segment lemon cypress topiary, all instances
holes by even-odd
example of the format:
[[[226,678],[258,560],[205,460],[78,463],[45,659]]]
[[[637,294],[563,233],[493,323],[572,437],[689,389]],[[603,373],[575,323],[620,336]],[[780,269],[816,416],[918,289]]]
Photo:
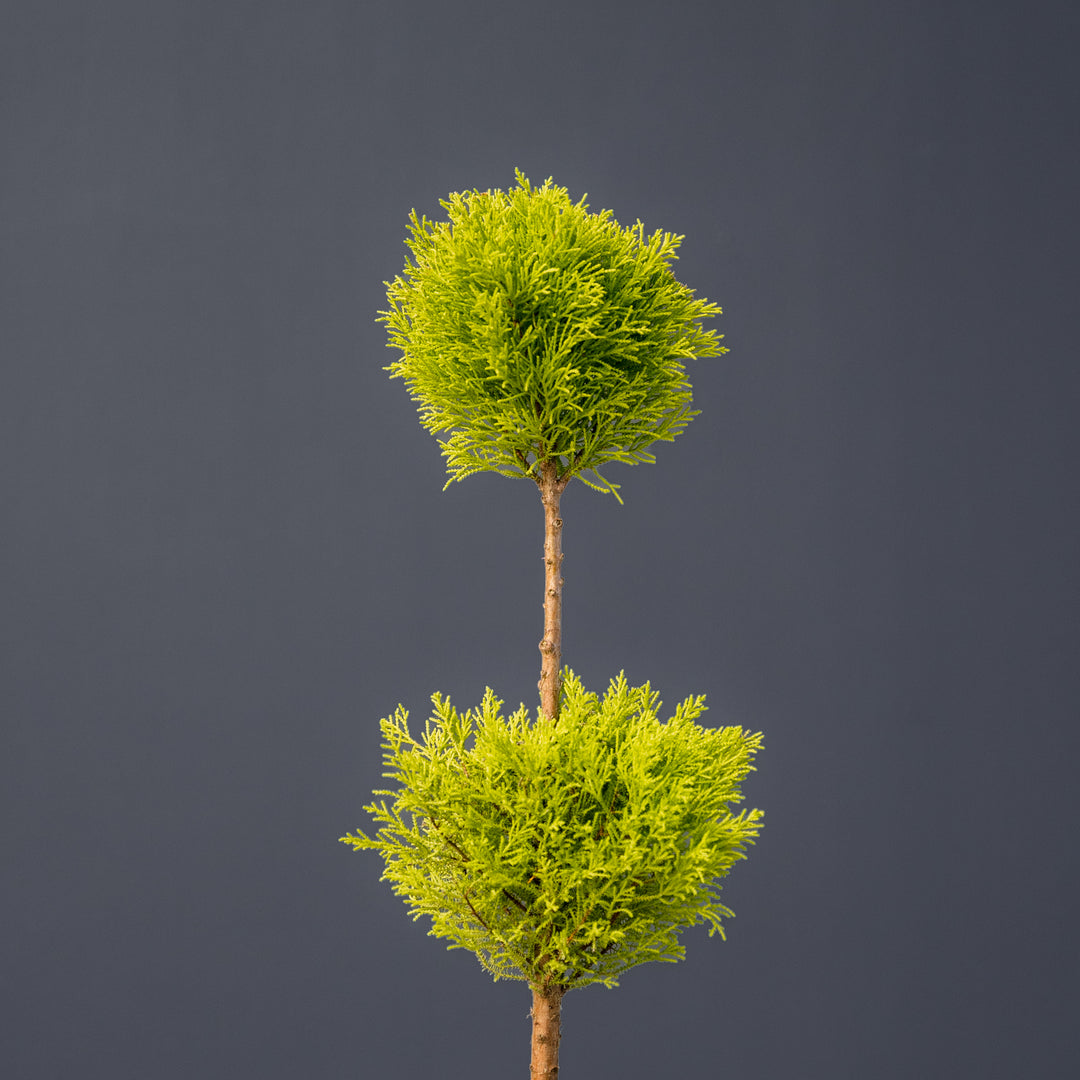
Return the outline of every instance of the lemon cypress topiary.
[[[663,722],[656,692],[614,678],[602,699],[562,667],[562,492],[573,477],[620,500],[616,485],[596,470],[609,463],[652,462],[651,443],[675,438],[695,415],[683,360],[727,352],[698,321],[721,312],[675,279],[671,266],[681,237],[619,226],[608,210],[596,215],[549,181],[537,189],[519,172],[514,190],[454,193],[443,204],[448,222],[411,215],[411,260],[388,287],[389,309],[379,314],[402,357],[386,369],[406,383],[428,431],[440,435],[450,483],[482,470],[536,482],[544,511],[544,635],[541,641],[540,707],[534,720],[523,705],[507,718],[490,688],[479,708],[461,713],[439,694],[421,737],[412,735],[404,708],[381,723],[388,778],[399,784],[365,807],[378,828],[341,837],[356,850],[376,850],[385,860],[384,878],[451,948],[468,948],[495,977],[526,980],[532,992],[531,1080],[557,1080],[562,998],[568,990],[596,983],[614,987],[623,972],[642,963],[680,959],[679,932],[701,921],[723,936],[723,919],[733,914],[719,901],[720,882],[761,831],[762,812],[734,809],[763,737],[738,727],[706,728],[696,722],[705,709],[703,696],[688,698]]]

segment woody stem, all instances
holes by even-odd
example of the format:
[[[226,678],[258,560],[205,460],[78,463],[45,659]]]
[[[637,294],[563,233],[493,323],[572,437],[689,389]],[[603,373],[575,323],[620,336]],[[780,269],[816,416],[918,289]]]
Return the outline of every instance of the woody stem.
[[[545,989],[533,985],[532,1030],[530,1080],[557,1080],[559,1072],[559,1046],[561,1034],[561,1001],[564,991],[560,988]]]
[[[539,686],[542,713],[554,720],[558,721],[561,684],[562,646],[562,520],[559,514],[561,496],[569,477],[560,478],[556,461],[547,460],[540,466],[538,481],[545,519],[544,562],[545,566],[544,609],[544,635],[539,645],[542,659]]]

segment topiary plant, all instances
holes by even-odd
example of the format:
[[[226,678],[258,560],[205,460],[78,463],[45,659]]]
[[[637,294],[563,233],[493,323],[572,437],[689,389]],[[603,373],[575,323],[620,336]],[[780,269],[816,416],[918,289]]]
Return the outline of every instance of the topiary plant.
[[[442,204],[451,220],[435,224],[412,213],[412,260],[388,288],[391,309],[380,314],[403,357],[387,369],[406,381],[429,431],[449,433],[442,445],[452,482],[484,469],[537,482],[545,512],[545,627],[541,647],[540,707],[534,720],[523,705],[508,718],[490,688],[478,709],[460,713],[438,693],[422,737],[411,736],[403,707],[381,724],[388,777],[400,785],[366,808],[379,828],[373,838],[360,830],[341,839],[358,850],[375,849],[385,858],[384,878],[408,902],[414,918],[431,917],[431,934],[473,951],[493,977],[525,980],[533,992],[532,1080],[557,1078],[562,996],[593,982],[615,987],[619,974],[641,963],[681,959],[680,930],[702,921],[723,936],[719,881],[755,840],[763,814],[759,810],[733,812],[763,737],[734,726],[711,730],[695,723],[705,709],[703,696],[687,698],[665,723],[651,687],[630,688],[621,673],[601,699],[561,666],[561,494],[572,477],[619,498],[617,486],[595,471],[607,462],[652,462],[651,443],[678,435],[694,415],[683,359],[726,352],[695,320],[721,313],[675,279],[669,266],[681,237],[618,226],[608,211],[594,215],[549,181],[535,189],[519,171],[516,190],[454,194]]]

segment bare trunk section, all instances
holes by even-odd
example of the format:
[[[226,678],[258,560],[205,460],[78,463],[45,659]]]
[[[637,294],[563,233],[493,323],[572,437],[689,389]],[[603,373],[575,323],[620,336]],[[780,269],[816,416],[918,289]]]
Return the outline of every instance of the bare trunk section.
[[[541,673],[538,685],[541,701],[541,712],[557,722],[559,717],[562,657],[562,520],[560,516],[560,499],[570,477],[559,478],[557,462],[547,461],[540,466],[537,481],[544,510],[545,526],[544,554],[545,574],[544,601],[544,634],[539,646],[541,654]],[[530,1080],[558,1080],[561,1027],[561,1003],[565,989],[533,987]]]
[[[563,989],[543,990],[533,987],[532,1030],[530,1080],[557,1080],[559,1073],[559,1046],[561,1034],[561,1001],[564,993]]]
[[[544,509],[545,521],[544,561],[545,565],[544,618],[544,635],[539,645],[542,657],[540,678],[538,686],[543,714],[558,721],[561,684],[562,646],[562,520],[559,515],[560,499],[569,477],[559,479],[557,465],[553,460],[541,464],[538,484]]]

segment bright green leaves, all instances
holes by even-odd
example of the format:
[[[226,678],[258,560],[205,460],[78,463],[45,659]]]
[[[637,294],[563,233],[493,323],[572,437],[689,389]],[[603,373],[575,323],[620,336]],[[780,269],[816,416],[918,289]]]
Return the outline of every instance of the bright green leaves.
[[[421,739],[410,735],[404,709],[382,722],[387,773],[399,787],[374,792],[384,800],[365,807],[380,827],[373,839],[361,831],[341,839],[357,849],[377,849],[385,860],[384,877],[409,904],[413,917],[431,916],[431,934],[473,951],[492,975],[572,988],[598,983],[613,987],[622,972],[647,961],[676,961],[685,953],[677,938],[682,929],[703,921],[723,937],[722,918],[733,914],[719,902],[719,881],[760,833],[761,811],[731,811],[763,738],[737,727],[708,729],[695,722],[705,709],[703,697],[687,698],[666,723],[658,718],[659,700],[648,685],[631,689],[620,674],[601,700],[566,671],[559,722],[529,719],[524,706],[507,718],[490,688],[478,709],[460,713],[438,694]]]
[[[560,476],[573,475],[602,491],[618,492],[596,470],[611,460],[630,464],[655,461],[648,448],[654,441],[672,441],[695,415],[683,360],[724,354],[715,330],[705,331],[698,321],[721,311],[675,279],[670,266],[682,237],[660,232],[646,236],[641,222],[624,230],[607,210],[596,215],[548,180],[537,189],[518,171],[516,189],[455,193],[442,203],[450,220],[436,223],[412,213],[410,223],[412,260],[387,288],[390,308],[379,316],[389,329],[389,344],[403,355],[386,369],[406,382],[426,429],[449,436],[441,443],[451,482],[482,470],[516,477],[533,476],[540,462],[556,460]]]

